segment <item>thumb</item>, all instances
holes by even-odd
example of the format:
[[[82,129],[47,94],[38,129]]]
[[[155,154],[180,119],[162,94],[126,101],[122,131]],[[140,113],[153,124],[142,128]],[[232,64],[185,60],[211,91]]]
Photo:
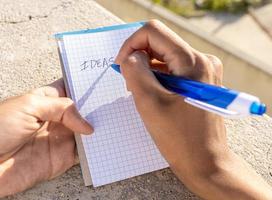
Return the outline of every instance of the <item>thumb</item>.
[[[150,59],[147,53],[146,53],[142,51],[136,51],[129,55],[120,65],[121,67],[121,71],[126,81],[127,89],[132,92],[135,101],[137,102],[138,98],[142,100],[147,98],[150,99],[157,98],[157,96],[162,94],[163,93],[169,93],[158,81],[150,69]]]
[[[57,122],[61,123],[68,128],[77,133],[85,134],[94,132],[93,131],[93,129],[91,125],[89,125],[87,121],[81,117],[81,116],[77,110],[72,100],[68,98],[62,97],[52,97],[35,95],[29,94],[30,95],[26,95],[31,106],[35,117],[42,121],[50,121]]]

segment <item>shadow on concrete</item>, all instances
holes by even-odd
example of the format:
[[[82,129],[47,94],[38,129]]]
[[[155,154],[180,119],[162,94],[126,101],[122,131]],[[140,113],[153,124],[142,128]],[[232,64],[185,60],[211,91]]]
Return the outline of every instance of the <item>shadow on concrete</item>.
[[[235,22],[240,19],[243,15],[244,14],[238,14],[222,13],[211,13],[207,14],[207,17],[213,18],[216,20],[214,21],[219,21],[220,23],[220,25],[210,33],[215,34],[218,32],[227,25],[231,24]]]

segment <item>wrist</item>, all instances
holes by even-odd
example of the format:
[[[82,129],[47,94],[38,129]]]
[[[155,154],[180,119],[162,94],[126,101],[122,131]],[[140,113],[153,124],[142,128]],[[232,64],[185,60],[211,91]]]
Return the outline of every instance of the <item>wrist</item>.
[[[199,167],[197,166],[187,170],[186,176],[184,173],[176,173],[188,188],[201,197],[205,199],[216,199],[226,200],[230,199],[253,200],[265,200],[272,199],[272,191],[270,186],[245,163],[244,161],[231,151],[230,150],[220,159],[216,159],[208,163],[204,166]],[[176,169],[177,171],[180,169]]]
[[[194,158],[187,159],[190,160],[185,162],[184,163],[184,159],[171,164],[169,165],[173,171],[184,184],[188,187],[195,192],[200,191],[208,185],[210,185],[213,181],[213,177],[219,174],[224,174],[225,168],[228,168],[229,160],[231,160],[232,154],[228,148],[226,147],[224,151],[222,149],[218,150],[221,153],[207,150],[200,154]]]
[[[35,155],[29,156],[31,157],[17,156],[15,155],[1,163],[0,164],[0,198],[21,192],[29,188],[38,183],[43,181],[48,180],[48,173],[45,172],[48,170],[35,170],[35,168],[39,168],[39,164],[35,162],[33,158]]]
[[[10,183],[9,178],[11,174],[10,175],[9,169],[12,168],[13,163],[14,165],[14,160],[10,159],[0,164],[0,194],[0,198],[7,196],[11,194],[12,187],[13,186],[8,183]]]

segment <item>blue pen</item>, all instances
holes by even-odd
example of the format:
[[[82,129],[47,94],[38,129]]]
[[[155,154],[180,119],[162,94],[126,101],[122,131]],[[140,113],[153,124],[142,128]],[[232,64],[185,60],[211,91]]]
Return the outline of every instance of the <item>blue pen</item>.
[[[155,76],[162,85],[169,90],[185,97],[184,101],[192,105],[197,107],[220,115],[226,117],[238,117],[252,115],[262,115],[266,112],[266,108],[265,104],[261,103],[257,97],[241,92],[225,88],[196,81],[191,80],[186,78],[170,75],[154,70],[152,70]],[[112,64],[111,67],[116,71],[120,73],[120,66],[116,64]]]

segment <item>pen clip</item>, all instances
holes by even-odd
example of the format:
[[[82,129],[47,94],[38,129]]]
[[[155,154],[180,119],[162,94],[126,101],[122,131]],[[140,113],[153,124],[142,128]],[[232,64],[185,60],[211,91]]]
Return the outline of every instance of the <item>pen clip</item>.
[[[228,118],[239,118],[244,116],[245,117],[247,115],[243,115],[237,112],[228,110],[223,108],[220,108],[204,102],[197,100],[194,99],[189,97],[186,97],[184,100],[185,102],[194,106],[210,112],[212,112],[221,116]]]

